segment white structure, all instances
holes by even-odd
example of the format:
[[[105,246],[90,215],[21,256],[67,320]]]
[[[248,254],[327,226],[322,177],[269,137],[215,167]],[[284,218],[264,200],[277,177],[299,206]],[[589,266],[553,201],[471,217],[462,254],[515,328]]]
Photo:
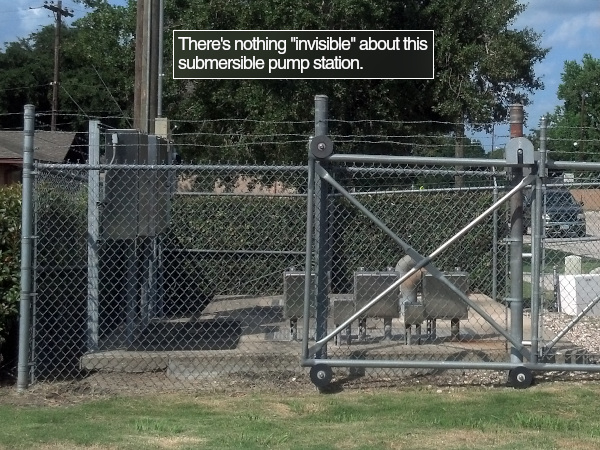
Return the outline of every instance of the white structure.
[[[574,316],[578,314],[590,303],[600,295],[600,274],[587,274],[583,275],[560,275],[559,278],[561,312]],[[600,316],[600,301],[586,314],[589,316]]]

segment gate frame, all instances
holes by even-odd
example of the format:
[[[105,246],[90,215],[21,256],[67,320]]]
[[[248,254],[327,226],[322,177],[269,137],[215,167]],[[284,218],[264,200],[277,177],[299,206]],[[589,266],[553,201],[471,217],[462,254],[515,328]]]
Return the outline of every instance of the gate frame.
[[[539,155],[530,165],[523,162],[523,149],[519,147],[511,159],[492,159],[398,156],[354,154],[322,154],[313,150],[309,141],[308,164],[308,194],[305,273],[311,273],[313,258],[313,243],[317,254],[316,269],[317,279],[326,279],[323,251],[325,243],[319,240],[325,234],[319,231],[314,237],[312,232],[320,226],[329,204],[321,201],[315,211],[315,199],[323,199],[323,180],[328,183],[394,241],[418,264],[327,335],[323,335],[323,319],[317,315],[317,331],[314,345],[309,346],[310,277],[305,277],[304,308],[301,366],[310,368],[311,381],[320,388],[326,386],[332,380],[332,367],[362,368],[457,369],[509,370],[508,379],[515,387],[524,388],[532,383],[532,371],[575,371],[600,372],[600,364],[544,363],[538,360],[540,293],[543,220],[541,202],[542,187],[547,168],[585,170],[600,170],[600,163],[583,163],[546,160],[546,121],[544,117]],[[466,304],[483,318],[511,344],[510,362],[439,361],[421,360],[381,360],[327,359],[326,345],[350,324],[421,268],[425,268],[448,287]],[[421,255],[392,231],[334,179],[327,170],[327,165],[344,162],[417,165],[438,165],[460,167],[471,166],[512,168],[512,189],[427,257]],[[511,293],[507,300],[517,308],[511,308],[511,329],[509,334],[452,283],[431,263],[434,258],[508,200],[511,204],[510,265]],[[523,229],[522,190],[531,184],[535,187],[534,192],[532,220],[532,315],[532,342],[530,351],[523,340],[523,280],[522,269]],[[317,95],[315,99],[315,136],[324,136],[327,119],[327,96]],[[512,133],[513,124],[523,124],[522,105],[518,111],[511,110],[511,137],[530,142]],[[550,342],[553,346],[586,314],[582,312]],[[327,308],[327,300],[317,293],[317,308]],[[586,308],[586,312],[599,301],[599,297]],[[528,168],[531,174],[523,178],[523,170]]]

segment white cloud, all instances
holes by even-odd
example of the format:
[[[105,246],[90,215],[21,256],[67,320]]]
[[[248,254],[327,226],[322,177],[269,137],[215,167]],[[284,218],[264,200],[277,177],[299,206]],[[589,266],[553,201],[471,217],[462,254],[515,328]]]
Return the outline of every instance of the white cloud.
[[[600,10],[589,14],[582,14],[574,16],[560,22],[557,28],[553,30],[545,41],[549,46],[560,45],[564,45],[570,48],[586,47],[598,49],[599,45],[600,25]]]
[[[53,20],[52,13],[48,10],[44,8],[34,7],[36,9],[28,9],[32,1],[26,0],[18,0],[19,10],[18,17],[19,17],[17,33],[19,37],[25,37],[38,29],[42,26],[52,23]]]

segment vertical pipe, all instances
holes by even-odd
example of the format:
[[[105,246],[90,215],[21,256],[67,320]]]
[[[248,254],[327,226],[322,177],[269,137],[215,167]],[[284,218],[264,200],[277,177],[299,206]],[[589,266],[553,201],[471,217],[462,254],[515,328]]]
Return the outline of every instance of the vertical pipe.
[[[308,359],[309,355],[309,345],[310,305],[312,301],[311,292],[312,277],[306,274],[312,274],[313,247],[314,205],[314,187],[315,169],[314,167],[315,161],[313,156],[309,149],[308,174],[307,203],[306,230],[306,243],[305,266],[304,308],[303,315],[302,361]]]
[[[138,280],[137,241],[136,239],[128,239],[124,241],[126,263],[125,286],[126,330],[126,339],[128,348],[133,344],[135,337],[137,311],[138,297]]]
[[[315,198],[317,202],[315,213],[315,251],[317,260],[316,269],[316,331],[315,338],[318,341],[327,335],[328,294],[327,290],[328,284],[329,249],[328,246],[328,228],[329,219],[328,215],[329,185],[318,177],[315,181]],[[315,136],[323,136],[328,134],[328,97],[324,95],[315,95]],[[316,359],[323,359],[327,357],[327,348],[324,346],[316,355]],[[315,162],[315,164],[321,164],[321,162]]]
[[[32,268],[32,255],[33,203],[33,155],[34,143],[35,109],[33,105],[29,104],[24,106],[24,133],[23,158],[22,205],[21,254],[20,304],[19,337],[17,391],[27,390],[29,379],[30,322],[31,306]]]
[[[492,272],[492,297],[496,302],[497,298],[498,257],[498,211],[496,208],[493,213],[493,239]],[[495,204],[498,199],[498,185],[496,176],[494,175],[493,180],[494,185],[493,192],[493,203]],[[496,171],[495,166],[492,171],[495,173]]]
[[[561,301],[560,297],[560,293],[559,278],[558,269],[556,265],[554,265],[553,268],[553,282],[554,298],[557,310],[557,312],[562,313]]]
[[[164,77],[163,68],[164,28],[164,0],[159,0],[159,20],[158,43],[158,68],[157,91],[157,117],[162,117],[162,104],[163,82]]]
[[[99,332],[99,250],[98,245],[100,238],[100,218],[99,214],[100,194],[100,177],[99,170],[90,168],[88,170],[88,212],[87,223],[88,227],[87,246],[88,254],[87,263],[87,345],[88,351],[97,351],[99,344],[98,338]],[[100,137],[98,120],[90,120],[89,125],[89,142],[88,165],[93,166],[100,164]]]
[[[539,344],[539,334],[541,305],[541,301],[543,290],[541,276],[542,254],[542,238],[544,234],[543,217],[543,181],[545,177],[546,137],[546,118],[542,116],[540,130],[540,148],[535,189],[534,201],[532,205],[532,267],[531,330],[531,362],[535,364],[538,360]]]
[[[510,204],[511,226],[509,242],[510,242],[510,273],[511,279],[510,302],[511,330],[511,335],[519,342],[523,342],[523,266],[522,262],[523,244],[523,196],[521,190],[511,197]],[[510,106],[510,138],[523,137],[523,106],[519,104],[514,104]],[[522,167],[513,167],[511,170],[512,175],[511,180],[511,185],[515,186],[521,182],[523,178],[523,171]],[[511,362],[518,363],[523,362],[523,356],[521,352],[513,346],[511,346]]]

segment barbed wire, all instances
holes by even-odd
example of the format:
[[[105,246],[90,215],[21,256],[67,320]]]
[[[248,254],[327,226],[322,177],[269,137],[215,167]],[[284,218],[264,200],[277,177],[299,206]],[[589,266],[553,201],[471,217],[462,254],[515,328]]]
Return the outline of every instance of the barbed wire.
[[[576,137],[572,137],[574,138],[547,138],[548,141],[561,142],[599,142],[599,139],[580,139]]]
[[[18,90],[32,89],[35,88],[47,86],[51,86],[53,84],[51,83],[46,83],[44,84],[32,85],[24,86],[9,88],[4,88],[0,89],[0,92],[4,92]]]
[[[188,119],[173,117],[170,122],[181,124],[206,124],[222,122],[258,123],[265,124],[283,124],[296,125],[300,124],[313,125],[315,120],[276,120],[245,118],[225,118],[203,119]],[[332,124],[370,124],[377,125],[381,124],[390,125],[454,125],[461,126],[465,124],[458,122],[454,122],[430,120],[411,121],[397,120],[373,119],[346,120],[342,119],[329,119],[325,122]],[[70,116],[78,116],[86,119],[92,115],[99,119],[112,119],[116,118],[133,119],[128,115],[113,115],[112,111],[102,110],[66,110],[64,109],[57,112],[57,116],[69,117]],[[548,128],[549,131],[562,129],[599,131],[597,127],[591,126],[553,126]],[[472,123],[471,125],[486,127],[491,126],[497,127],[508,124],[502,122],[496,123],[488,122]],[[38,110],[35,114],[39,116],[52,115],[52,110]],[[22,112],[0,112],[0,117],[12,115],[22,115]],[[0,91],[24,89],[32,88],[27,86],[12,88],[0,89]],[[508,135],[499,134],[494,131],[493,136],[498,137],[508,137]],[[32,87],[50,86],[51,83],[37,85]],[[482,136],[478,137],[491,139],[491,136]],[[408,135],[394,135],[394,137],[400,137]],[[467,131],[472,131],[469,126],[467,126]],[[99,114],[105,114],[100,117]],[[354,135],[346,135],[351,137]]]

